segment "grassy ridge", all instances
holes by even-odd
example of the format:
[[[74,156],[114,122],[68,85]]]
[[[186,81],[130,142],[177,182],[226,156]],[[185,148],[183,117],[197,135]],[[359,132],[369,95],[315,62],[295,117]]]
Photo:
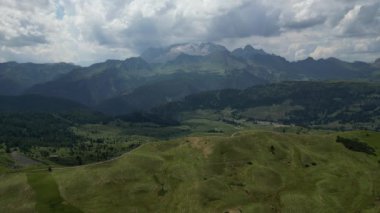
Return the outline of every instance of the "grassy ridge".
[[[370,212],[379,212],[380,180],[379,164],[376,157],[350,151],[335,141],[337,134],[316,135],[312,134],[304,135],[248,131],[231,137],[197,137],[183,138],[163,143],[146,144],[119,160],[102,165],[75,168],[71,170],[55,171],[54,175],[65,199],[84,211],[95,212],[111,211],[116,212],[169,212],[213,212],[217,211],[270,212],[321,212],[352,212],[363,210]],[[374,140],[379,137],[379,133],[371,133],[367,140]],[[358,133],[346,133],[361,137]]]
[[[380,212],[380,157],[359,152],[353,152],[336,141],[337,136],[354,139],[365,143],[374,148],[379,155],[380,147],[380,133],[365,131],[346,132],[314,131],[300,132],[295,127],[293,132],[289,126],[284,134],[281,127],[278,131],[255,130],[251,129],[228,134],[227,128],[224,135],[216,136],[201,134],[173,139],[165,142],[146,143],[116,160],[103,163],[69,168],[54,168],[52,173],[27,169],[14,174],[3,174],[0,178],[0,212],[155,212],[320,212]]]

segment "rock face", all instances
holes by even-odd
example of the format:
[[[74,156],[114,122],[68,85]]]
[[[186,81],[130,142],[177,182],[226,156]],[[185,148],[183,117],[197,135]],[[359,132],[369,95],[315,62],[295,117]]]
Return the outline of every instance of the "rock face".
[[[373,64],[375,67],[380,68],[380,58],[378,58]]]
[[[179,56],[183,54],[193,56],[204,56],[208,55],[212,53],[218,52],[229,51],[225,47],[211,43],[185,43],[183,44],[178,44],[170,46],[166,48],[150,48],[142,53],[141,57],[145,60],[150,63],[165,63],[175,59]]]
[[[249,59],[259,55],[268,55],[264,50],[260,49],[256,49],[251,46],[252,45],[248,45],[243,48],[239,48],[234,50],[234,51],[231,53],[237,57],[246,58],[244,59]]]

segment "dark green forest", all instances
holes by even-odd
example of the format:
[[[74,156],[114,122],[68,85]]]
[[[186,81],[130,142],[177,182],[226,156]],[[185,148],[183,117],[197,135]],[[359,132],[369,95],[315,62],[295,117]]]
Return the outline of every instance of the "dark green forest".
[[[321,125],[336,122],[345,124],[349,123],[354,124],[370,124],[368,125],[362,125],[367,128],[379,130],[380,128],[378,121],[380,117],[380,85],[375,83],[355,82],[285,82],[281,83],[255,86],[244,90],[229,89],[216,91],[205,92],[188,96],[183,101],[173,102],[156,108],[152,111],[157,114],[174,119],[181,120],[181,112],[187,112],[202,109],[222,110],[228,108],[232,109],[234,116],[238,119],[242,118],[252,120],[256,120],[254,114],[242,113],[248,109],[263,107],[269,107],[288,103],[292,109],[284,116],[278,119],[268,119],[268,121],[279,122],[286,124],[307,125]]]

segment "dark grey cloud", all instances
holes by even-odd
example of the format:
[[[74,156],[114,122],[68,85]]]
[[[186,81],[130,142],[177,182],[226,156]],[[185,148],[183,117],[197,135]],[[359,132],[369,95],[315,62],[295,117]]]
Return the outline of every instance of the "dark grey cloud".
[[[95,25],[91,27],[91,29],[92,33],[89,35],[92,39],[94,41],[101,45],[117,45],[116,40],[115,42],[111,36],[110,38],[110,33],[105,29],[101,26],[97,25]]]
[[[323,16],[319,17],[311,18],[310,19],[299,21],[291,21],[285,24],[284,27],[290,29],[294,29],[298,30],[312,27],[325,23],[327,19],[327,17]]]
[[[158,45],[156,44],[161,43],[161,39],[165,39],[165,36],[161,35],[158,28],[156,21],[152,18],[146,18],[140,17],[138,21],[135,22],[129,27],[121,33],[125,36],[124,39],[130,41],[125,43],[128,46],[140,52],[141,51],[153,46]]]
[[[367,5],[360,6],[362,5],[357,5],[347,12],[345,16],[342,20],[340,24],[341,24],[341,32],[342,36],[364,36],[370,34],[378,34],[380,30],[380,3],[375,3]]]
[[[278,22],[279,16],[278,10],[277,12],[271,11],[259,2],[252,2],[241,5],[240,7],[235,8],[227,13],[217,17],[213,18],[210,28],[210,33],[209,37],[212,41],[213,39],[230,38],[237,38],[248,37],[253,35],[264,36],[269,36],[278,35],[280,32],[280,27]]]
[[[13,37],[9,39],[3,38],[5,37],[0,36],[0,44],[5,46],[12,47],[35,46],[34,45],[44,44],[48,43],[48,42],[45,36],[41,35],[18,35],[20,36]]]

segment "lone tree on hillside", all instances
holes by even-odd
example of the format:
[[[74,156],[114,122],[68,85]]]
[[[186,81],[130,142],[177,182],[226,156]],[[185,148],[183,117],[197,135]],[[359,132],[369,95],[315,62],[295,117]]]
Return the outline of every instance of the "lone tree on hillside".
[[[76,157],[76,158],[78,165],[82,165],[83,161],[82,163],[82,158],[79,156]]]
[[[274,156],[275,152],[275,147],[272,145],[271,144],[270,151]]]

